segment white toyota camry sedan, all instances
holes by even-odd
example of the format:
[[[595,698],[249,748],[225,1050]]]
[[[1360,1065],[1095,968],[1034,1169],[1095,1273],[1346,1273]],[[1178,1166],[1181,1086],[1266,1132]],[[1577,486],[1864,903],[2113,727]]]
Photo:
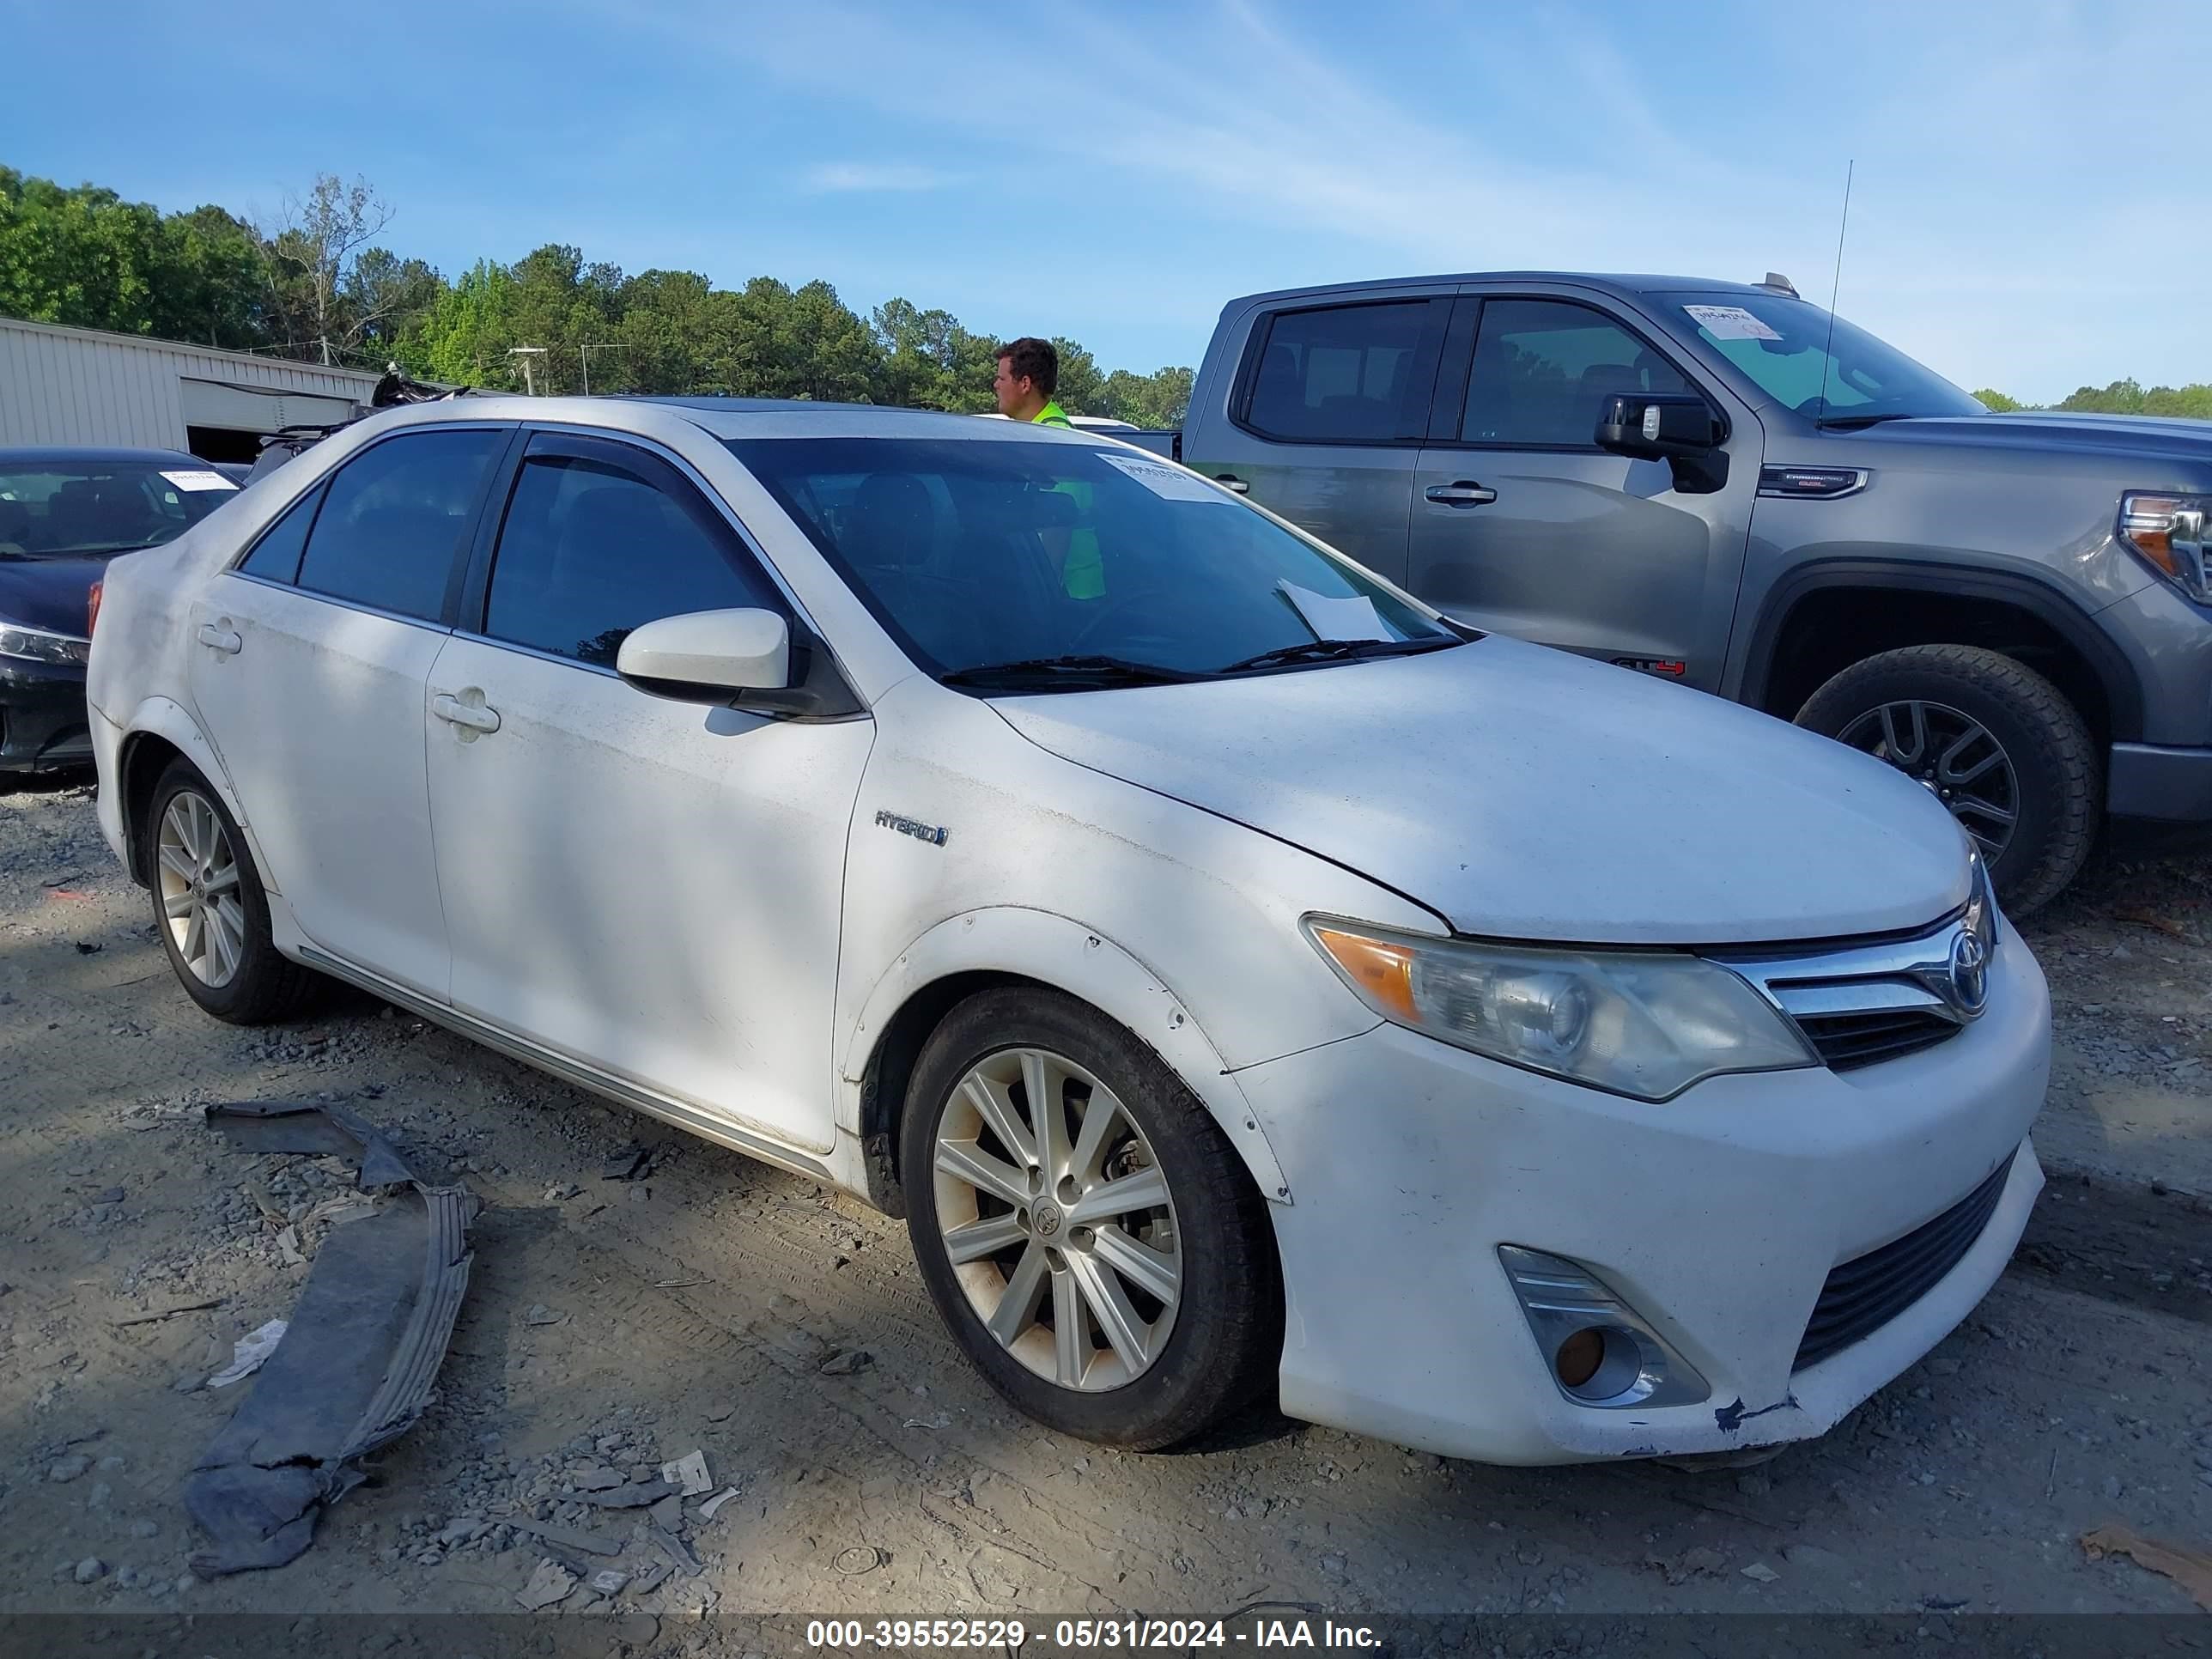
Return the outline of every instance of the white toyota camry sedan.
[[[1442,1453],[1512,1463],[1729,1452],[1819,1434],[1942,1339],[1999,1275],[2042,1183],[2028,1133],[2048,1076],[2048,994],[1953,819],[1928,792],[1875,760],[1715,698],[1460,626],[1209,480],[1103,437],[950,416],[811,404],[489,398],[382,412],[311,448],[173,544],[117,561],[98,603],[88,682],[105,836],[145,886],[184,990],[219,1019],[278,1020],[340,979],[601,1094],[904,1215],[933,1298],[975,1364],[1018,1407],[1065,1432],[1136,1449],[1184,1440],[1269,1389],[1288,1414]]]

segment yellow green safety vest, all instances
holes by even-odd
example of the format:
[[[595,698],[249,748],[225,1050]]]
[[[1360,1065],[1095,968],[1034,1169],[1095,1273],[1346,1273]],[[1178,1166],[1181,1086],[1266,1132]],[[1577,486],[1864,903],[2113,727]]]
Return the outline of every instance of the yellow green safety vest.
[[[1062,572],[1064,589],[1069,597],[1084,600],[1103,598],[1105,592],[1103,562],[1095,527],[1081,525],[1070,530],[1067,552]],[[1080,517],[1089,518],[1094,505],[1094,491],[1089,484],[1069,482],[1054,488],[1072,498]],[[1072,428],[1073,425],[1058,403],[1048,400],[1032,419],[1032,423]]]

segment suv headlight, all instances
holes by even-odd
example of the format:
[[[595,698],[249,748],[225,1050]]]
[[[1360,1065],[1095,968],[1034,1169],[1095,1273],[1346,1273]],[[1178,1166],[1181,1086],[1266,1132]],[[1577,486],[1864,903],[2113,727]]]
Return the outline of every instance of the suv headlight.
[[[52,664],[82,665],[88,663],[89,641],[82,638],[13,623],[0,623],[0,656]]]
[[[1820,1063],[1791,1025],[1743,979],[1725,969],[1685,954],[1518,947],[1401,934],[1318,917],[1305,921],[1310,936],[1347,985],[1384,1019],[1507,1063],[1647,1101],[1661,1102],[1715,1074],[1813,1066]]]
[[[2136,491],[2123,495],[2117,535],[2126,546],[2199,604],[2212,604],[2212,573],[2208,573],[2207,524],[2212,514],[2212,495],[2170,494]]]

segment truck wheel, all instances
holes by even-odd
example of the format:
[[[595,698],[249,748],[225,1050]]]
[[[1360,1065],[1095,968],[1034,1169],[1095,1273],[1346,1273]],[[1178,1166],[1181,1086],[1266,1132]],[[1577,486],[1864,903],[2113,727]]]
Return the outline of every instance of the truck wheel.
[[[2100,817],[2101,780],[2091,734],[2081,714],[2049,680],[2014,659],[1989,649],[1955,645],[1923,645],[1885,652],[1851,665],[1821,686],[1797,713],[1796,723],[1883,759],[1936,793],[1978,843],[2008,911],[2020,916],[2043,906],[2073,879],[2090,850]]]
[[[927,1290],[968,1358],[1012,1404],[1058,1431],[1127,1449],[1157,1449],[1200,1435],[1249,1402],[1271,1379],[1282,1352],[1282,1296],[1265,1203],[1207,1112],[1151,1048],[1076,1000],[1052,991],[1006,988],[983,992],[953,1010],[921,1051],[906,1099],[901,1166],[911,1237]]]

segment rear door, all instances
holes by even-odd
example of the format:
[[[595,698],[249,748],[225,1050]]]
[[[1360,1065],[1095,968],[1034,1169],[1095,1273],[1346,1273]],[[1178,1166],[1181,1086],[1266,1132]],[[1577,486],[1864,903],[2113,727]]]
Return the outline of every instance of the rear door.
[[[1412,477],[1419,457],[1453,289],[1389,289],[1376,296],[1291,303],[1255,315],[1224,408],[1202,410],[1194,423],[1199,443],[1186,438],[1185,465],[1230,484],[1395,583],[1405,580]]]
[[[446,640],[474,524],[512,428],[444,426],[403,430],[355,454],[263,533],[241,562],[212,583],[192,605],[190,689],[268,868],[264,872],[309,940],[332,954],[436,1000],[448,995],[449,961],[428,810],[424,734],[424,680]]]
[[[1417,595],[1470,624],[1637,667],[1712,690],[1720,684],[1759,471],[1762,434],[1752,413],[1704,380],[1633,318],[1583,289],[1470,289],[1454,312],[1426,445],[1419,459],[1411,496],[1409,585]],[[1668,463],[1611,455],[1592,441],[1601,405],[1608,392],[1691,392],[1721,410],[1729,424],[1727,482],[1711,494],[1679,490]]]

